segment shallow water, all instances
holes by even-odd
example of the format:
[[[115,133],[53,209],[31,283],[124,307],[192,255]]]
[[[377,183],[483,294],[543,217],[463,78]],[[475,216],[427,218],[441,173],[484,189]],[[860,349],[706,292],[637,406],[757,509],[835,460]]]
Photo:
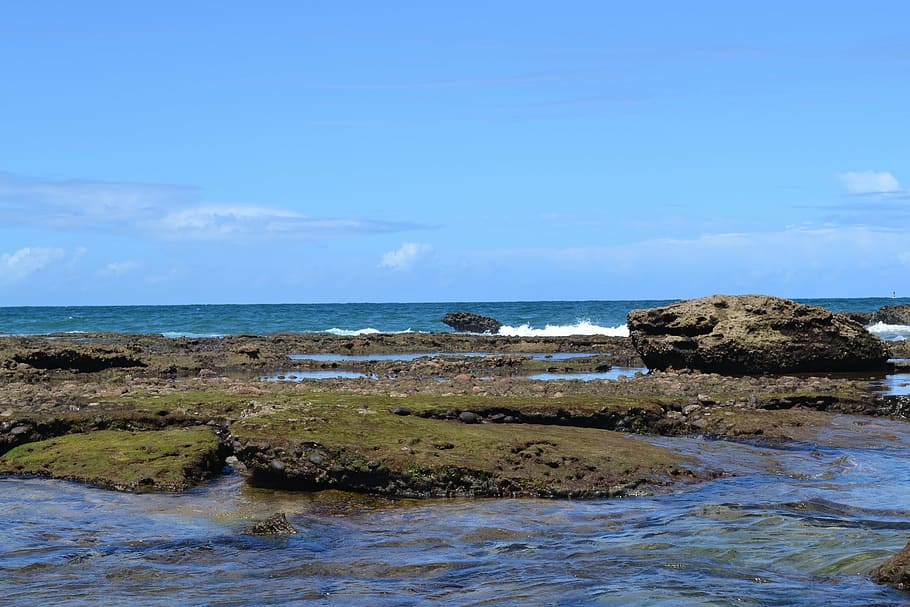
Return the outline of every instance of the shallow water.
[[[63,482],[32,479],[0,479],[0,504],[5,532],[0,535],[0,595],[8,605],[380,605],[903,605],[910,596],[872,583],[865,574],[905,544],[910,536],[910,467],[910,431],[902,424],[843,416],[836,419],[827,438],[850,449],[798,444],[780,447],[694,439],[653,439],[701,460],[703,466],[737,475],[657,496],[595,501],[469,500],[414,502],[385,508],[359,504],[341,509],[320,506],[319,496],[247,488],[237,475],[226,476],[202,490],[183,495],[118,494]],[[264,517],[282,510],[301,533],[287,538],[255,538],[240,533],[250,520]]]
[[[614,366],[610,370],[601,372],[577,373],[543,373],[530,375],[528,379],[544,381],[565,380],[579,380],[584,381],[607,380],[616,380],[623,376],[629,378],[633,378],[637,373],[646,375],[649,369],[641,367],[618,367]]]
[[[384,354],[352,355],[328,354],[295,354],[289,355],[290,360],[325,362],[360,362],[399,361],[410,362],[422,358],[453,357],[481,357],[496,356],[499,354],[485,352],[448,353],[440,352],[434,353],[406,353]],[[519,353],[513,355],[528,357],[538,360],[564,361],[579,358],[595,356],[595,353]]]

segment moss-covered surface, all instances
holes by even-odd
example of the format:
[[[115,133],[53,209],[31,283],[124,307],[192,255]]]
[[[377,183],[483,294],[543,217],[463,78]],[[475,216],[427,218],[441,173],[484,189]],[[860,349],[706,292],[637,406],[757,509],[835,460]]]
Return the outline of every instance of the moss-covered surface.
[[[692,473],[685,470],[689,461],[673,452],[615,432],[600,429],[531,424],[482,424],[393,413],[386,405],[371,406],[363,402],[328,402],[317,398],[264,415],[251,416],[232,425],[239,457],[261,481],[310,489],[338,488],[410,496],[470,495],[475,496],[570,496],[585,497],[619,495],[645,484],[659,485]]]
[[[222,461],[219,455],[219,439],[210,427],[193,427],[164,430],[136,432],[111,430],[103,430],[81,434],[70,434],[46,440],[24,444],[12,449],[0,458],[0,473],[26,475],[36,475],[83,482],[103,487],[126,491],[181,491],[218,471]]]
[[[628,357],[628,341],[615,338],[523,339],[480,336],[414,334],[401,336],[240,336],[203,340],[114,335],[0,338],[0,450],[4,473],[53,475],[126,490],[181,489],[204,477],[191,462],[198,456],[197,442],[187,441],[161,451],[162,437],[202,431],[211,444],[237,456],[258,485],[299,489],[339,488],[387,496],[604,496],[643,492],[669,483],[711,476],[710,463],[697,462],[649,442],[648,435],[696,435],[752,440],[842,440],[846,433],[824,434],[837,413],[907,416],[910,399],[876,397],[869,389],[870,376],[781,376],[735,377],[697,373],[660,373],[603,381],[533,381],[524,376],[528,371],[592,370]],[[436,352],[491,352],[488,357],[450,355],[406,361],[359,363],[376,378],[290,381],[262,381],[273,375],[294,376],[290,354],[327,351],[345,354]],[[523,352],[590,352],[592,356],[562,361],[532,359]],[[79,369],[46,362],[77,361]]]

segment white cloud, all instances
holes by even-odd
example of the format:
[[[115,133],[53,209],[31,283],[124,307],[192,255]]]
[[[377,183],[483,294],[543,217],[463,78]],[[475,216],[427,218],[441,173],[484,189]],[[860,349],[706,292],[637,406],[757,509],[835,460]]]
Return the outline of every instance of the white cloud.
[[[56,248],[26,247],[12,253],[5,253],[0,256],[0,279],[11,280],[20,280],[62,259],[65,254],[63,249]]]
[[[148,226],[167,238],[191,240],[217,240],[242,237],[248,239],[266,238],[309,239],[400,231],[412,227],[408,225],[364,220],[328,219],[312,218],[296,211],[253,205],[204,205],[171,212],[158,221],[153,222]]]
[[[840,173],[836,176],[847,191],[853,194],[870,194],[896,192],[901,188],[897,180],[889,171],[852,171]]]
[[[194,188],[161,184],[149,184],[122,182],[109,182],[86,180],[54,180],[22,177],[0,172],[0,220],[5,226],[20,225],[37,225],[62,229],[132,225],[159,216],[166,210],[195,201],[199,196]]]
[[[379,267],[395,270],[406,270],[413,266],[419,258],[423,256],[433,249],[429,244],[416,243],[405,243],[396,250],[385,253],[382,258]]]
[[[166,239],[199,240],[276,238],[291,239],[339,237],[404,231],[417,227],[412,224],[357,219],[311,218],[297,211],[254,204],[219,204],[203,201],[196,188],[163,184],[122,183],[84,180],[56,180],[28,178],[0,172],[0,227],[33,226],[66,230],[105,229],[115,228]]]
[[[128,260],[126,261],[122,261],[109,263],[103,270],[103,274],[117,276],[121,276],[131,272],[139,268],[141,264],[135,261]]]

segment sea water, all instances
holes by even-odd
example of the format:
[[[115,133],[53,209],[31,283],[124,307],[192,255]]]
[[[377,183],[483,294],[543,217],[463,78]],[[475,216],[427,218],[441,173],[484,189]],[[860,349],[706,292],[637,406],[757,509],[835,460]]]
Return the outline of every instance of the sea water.
[[[527,336],[558,336],[581,334],[627,335],[626,316],[630,310],[665,305],[673,300],[617,300],[611,301],[476,302],[406,303],[285,304],[45,307],[0,307],[0,334],[22,335],[73,332],[156,333],[174,337],[219,336],[234,334],[260,334],[280,332],[322,332],[343,335],[412,332],[447,332],[452,330],[440,320],[448,312],[464,310],[495,318],[504,324],[499,334]],[[910,304],[910,298],[853,298],[849,299],[810,299],[798,301],[824,307],[834,311],[873,311],[884,305]],[[910,338],[910,326],[877,324],[869,328],[887,339]]]

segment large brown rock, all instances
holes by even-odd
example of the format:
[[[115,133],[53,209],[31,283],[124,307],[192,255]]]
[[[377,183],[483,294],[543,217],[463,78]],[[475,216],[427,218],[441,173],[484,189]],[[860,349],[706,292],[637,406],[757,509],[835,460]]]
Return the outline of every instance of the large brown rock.
[[[714,296],[678,302],[664,307],[631,311],[628,316],[630,338],[649,369],[689,369],[733,375],[835,371],[858,371],[884,368],[888,355],[885,343],[865,330],[859,323],[819,307],[800,304],[793,301],[764,295]]]
[[[910,589],[910,542],[901,551],[871,572],[872,579],[877,583],[891,586],[901,590],[906,590]]]

